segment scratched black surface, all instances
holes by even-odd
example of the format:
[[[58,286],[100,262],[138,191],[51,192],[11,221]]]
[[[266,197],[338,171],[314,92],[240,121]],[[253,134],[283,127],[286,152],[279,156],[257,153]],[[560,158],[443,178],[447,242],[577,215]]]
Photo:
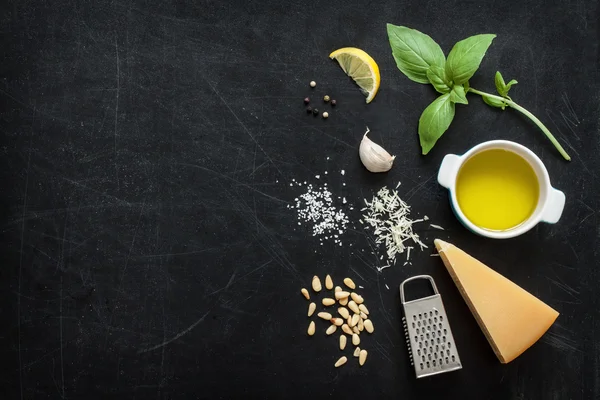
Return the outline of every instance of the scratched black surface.
[[[1,398],[161,398],[331,398],[592,399],[600,397],[599,193],[600,187],[599,14],[598,1],[447,2],[389,1],[367,8],[367,2],[218,2],[148,1],[58,2],[10,1],[3,5],[1,81],[2,183],[1,358]],[[442,265],[429,251],[414,254],[413,265],[376,272],[379,261],[360,226],[344,235],[344,246],[320,245],[286,206],[302,191],[288,185],[292,179],[314,182],[317,174],[338,194],[356,205],[383,185],[402,183],[399,193],[413,205],[414,216],[428,215],[444,232],[423,225],[418,231],[429,244],[437,236],[454,242],[556,308],[562,314],[543,339],[510,365],[499,364]],[[452,217],[445,192],[436,184],[435,173],[444,154],[461,153],[477,143],[494,138],[512,139],[533,149],[548,166],[553,184],[567,193],[564,218],[556,226],[540,226],[516,240],[494,241],[472,236]],[[419,113],[435,96],[431,88],[411,82],[396,69],[386,39],[385,22],[411,26],[431,34],[447,52],[455,41],[479,32],[499,34],[471,85],[492,91],[496,68],[520,81],[511,95],[545,121],[574,158],[571,163],[564,162],[540,131],[514,112],[493,111],[473,96],[468,107],[459,106],[451,129],[427,157],[420,156],[416,134]],[[422,273],[434,275],[444,299],[464,366],[462,371],[416,382],[409,364],[401,327],[397,285],[408,276]],[[340,279],[350,275],[362,286],[376,325],[375,334],[362,340],[370,355],[363,369],[352,363],[336,370],[336,337],[306,337],[305,302],[297,291],[316,273]],[[331,50],[348,45],[364,48],[380,63],[382,87],[373,104],[366,105],[360,92],[327,57]],[[375,139],[398,156],[390,174],[373,176],[361,168],[356,149],[366,125]],[[304,115],[302,97],[335,96],[340,104],[327,121]],[[314,78],[319,86],[312,92],[307,83]],[[357,208],[349,213],[355,221],[360,217]]]

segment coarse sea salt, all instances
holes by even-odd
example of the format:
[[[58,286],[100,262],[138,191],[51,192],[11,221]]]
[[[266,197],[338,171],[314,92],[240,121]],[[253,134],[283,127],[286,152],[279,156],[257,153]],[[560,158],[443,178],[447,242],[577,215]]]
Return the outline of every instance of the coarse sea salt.
[[[340,237],[345,232],[349,222],[348,217],[342,208],[338,207],[334,201],[334,197],[325,183],[323,186],[314,186],[309,183],[306,187],[306,192],[294,199],[294,204],[288,206],[288,208],[296,210],[298,222],[311,226],[313,236],[318,237],[322,245],[324,240],[333,240],[335,244],[342,246],[342,241]]]

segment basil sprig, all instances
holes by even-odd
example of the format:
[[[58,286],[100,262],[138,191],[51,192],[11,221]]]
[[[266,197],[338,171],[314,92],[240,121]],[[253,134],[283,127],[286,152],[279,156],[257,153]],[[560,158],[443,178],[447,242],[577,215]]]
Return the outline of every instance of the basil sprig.
[[[393,56],[400,71],[410,79],[418,83],[431,84],[440,95],[423,112],[419,120],[418,132],[423,155],[427,154],[449,127],[455,115],[455,104],[468,104],[466,93],[479,94],[486,104],[503,110],[507,107],[513,108],[526,116],[540,128],[565,159],[570,161],[570,157],[544,124],[530,112],[513,101],[508,94],[510,88],[518,82],[513,79],[506,84],[500,72],[496,72],[495,84],[498,95],[486,93],[470,87],[469,80],[477,71],[486,52],[496,35],[490,34],[481,34],[469,37],[456,43],[446,58],[439,45],[429,36],[416,30],[402,26],[387,24],[387,30]]]

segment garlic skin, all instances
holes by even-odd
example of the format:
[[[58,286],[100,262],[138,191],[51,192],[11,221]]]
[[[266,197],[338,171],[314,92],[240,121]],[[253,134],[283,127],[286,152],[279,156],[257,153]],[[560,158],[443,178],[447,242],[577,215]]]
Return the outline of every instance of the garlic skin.
[[[371,172],[376,173],[389,171],[392,167],[395,157],[389,154],[384,148],[370,140],[367,135],[370,131],[368,127],[360,144],[359,150],[359,154],[362,164]]]

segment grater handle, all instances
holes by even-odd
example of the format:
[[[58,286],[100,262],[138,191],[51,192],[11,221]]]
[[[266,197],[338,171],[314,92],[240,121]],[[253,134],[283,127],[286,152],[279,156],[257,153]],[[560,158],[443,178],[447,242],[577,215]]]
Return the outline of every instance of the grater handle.
[[[437,289],[436,285],[432,277],[428,275],[419,275],[407,279],[400,284],[400,293],[402,305],[406,303],[405,298],[404,289],[404,285],[409,282],[414,280],[421,279],[425,279],[429,280],[430,284],[431,284],[435,294],[438,295],[439,293]]]

